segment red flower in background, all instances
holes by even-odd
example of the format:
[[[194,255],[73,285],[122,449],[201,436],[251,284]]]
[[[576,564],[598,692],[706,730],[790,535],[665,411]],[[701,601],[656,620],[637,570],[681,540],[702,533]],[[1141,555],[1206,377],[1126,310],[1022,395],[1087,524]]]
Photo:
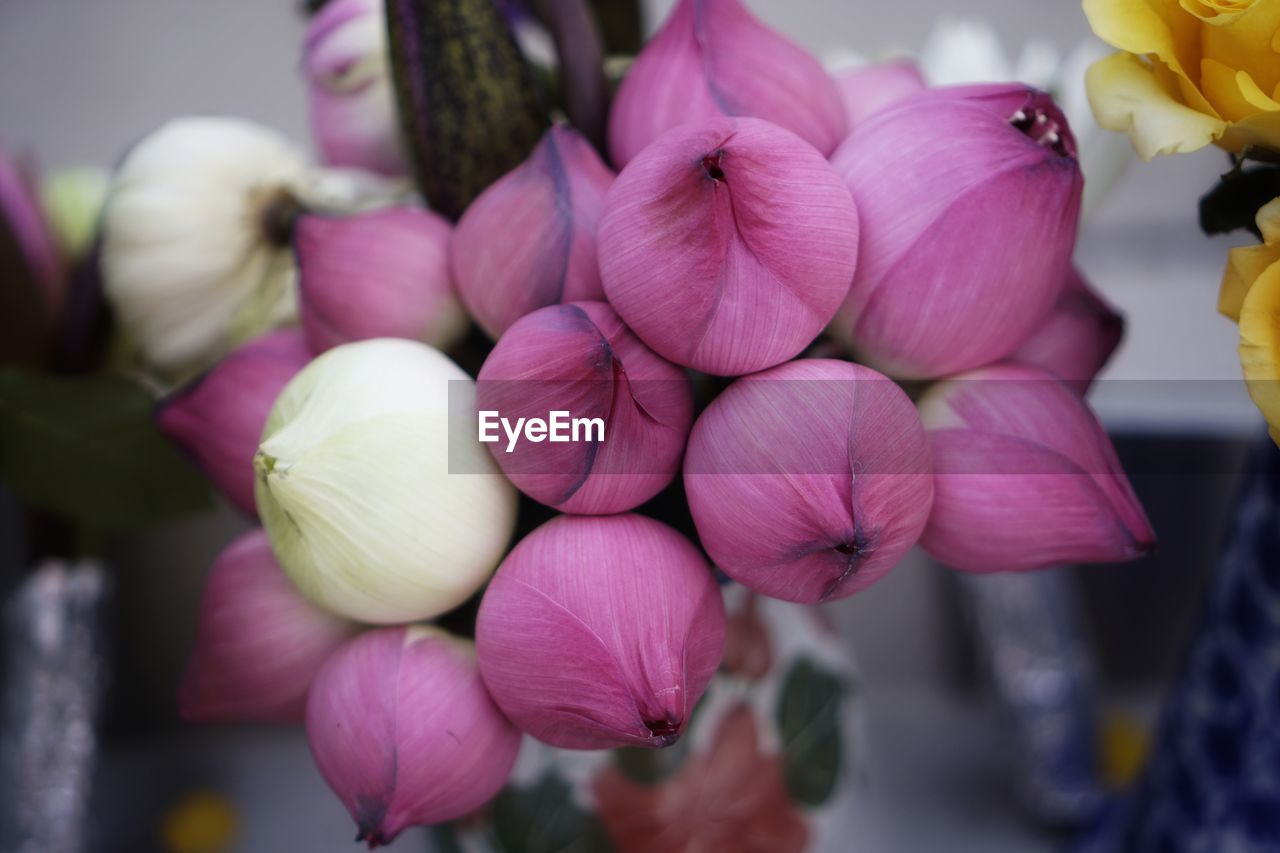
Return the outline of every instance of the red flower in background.
[[[754,681],[764,677],[772,666],[772,657],[767,627],[759,615],[757,596],[753,593],[748,593],[739,609],[729,614],[727,621],[725,645],[721,668],[726,672]]]
[[[805,849],[809,831],[803,816],[790,801],[783,780],[780,758],[760,752],[756,722],[748,705],[738,705],[723,718],[710,749],[690,759],[677,775],[659,785],[647,786],[632,782],[611,766],[594,781],[599,816],[620,853],[657,850],[690,853],[797,853]]]

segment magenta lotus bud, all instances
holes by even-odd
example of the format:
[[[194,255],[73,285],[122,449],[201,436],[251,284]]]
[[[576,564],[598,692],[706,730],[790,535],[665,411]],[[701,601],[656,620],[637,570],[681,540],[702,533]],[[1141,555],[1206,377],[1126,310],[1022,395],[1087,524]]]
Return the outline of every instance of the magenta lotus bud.
[[[839,88],[816,59],[800,47],[756,19],[740,0],[680,0],[663,28],[648,42],[624,78],[611,109],[608,132],[610,157],[620,169],[666,132],[684,123],[705,124],[707,120],[724,116],[761,118],[792,131],[827,157],[840,143],[848,130]]]
[[[310,346],[318,353],[352,341],[388,337],[418,340],[442,349],[454,344],[466,331],[468,320],[453,290],[448,265],[448,251],[451,229],[447,221],[431,211],[405,207],[383,209],[348,217],[302,216],[295,230],[295,247],[298,261],[301,318]]]
[[[897,385],[869,368],[837,360],[803,359],[738,380],[712,402],[695,423],[686,454],[684,484],[700,540],[717,567],[749,589],[783,600],[812,603],[844,598],[872,584],[893,568],[917,541],[926,524],[933,495],[929,449],[923,428],[912,402]]]
[[[237,723],[260,722],[302,723],[310,683],[333,651],[358,630],[355,624],[322,610],[303,597],[285,575],[273,555],[268,537],[260,528],[243,535],[225,549],[213,564],[201,601],[195,646],[179,688],[179,712],[185,721],[207,723]]]
[[[669,746],[678,739],[722,658],[726,618],[721,593],[705,560],[696,547],[672,528],[646,517],[630,514],[598,517],[560,516],[534,530],[514,548],[500,567],[482,600],[477,623],[477,649],[484,683],[503,712],[524,731],[553,746],[578,749]]]
[[[19,163],[0,147],[0,235],[7,231],[14,241],[33,279],[39,286],[49,308],[56,309],[60,303],[65,269],[64,259],[42,207],[37,189]]]
[[[407,175],[408,167],[402,146],[390,72],[384,6],[382,0],[331,0],[309,22],[305,38],[302,64],[308,87],[308,104],[312,131],[323,160],[330,165],[356,168],[391,176]]]
[[[1069,274],[1068,282],[1055,306],[1043,324],[1011,357],[1012,361],[1045,369],[1064,381],[1083,395],[1120,344],[1124,334],[1124,318],[1087,283],[1078,270],[1073,268]]]
[[[927,84],[915,63],[908,60],[896,60],[853,68],[834,73],[834,78],[842,96],[850,128],[855,128],[872,115],[927,88]]]
[[[816,150],[790,132],[758,119],[720,119],[676,129],[649,147],[625,169],[609,192],[599,236],[601,272],[608,301],[632,330],[658,354],[678,364],[717,375],[739,375],[764,369],[795,357],[823,330],[845,297],[853,277],[858,250],[859,219],[843,182]]]
[[[443,823],[467,815],[491,799],[506,783],[519,751],[521,733],[495,708],[476,669],[474,645],[431,626],[411,626],[372,630],[348,642],[329,659],[313,683],[306,708],[306,730],[312,754],[323,777],[345,805],[358,826],[358,838],[371,848],[390,843],[405,827]]]
[[[846,301],[830,330],[869,364],[894,377],[936,377],[988,364],[1009,355],[1043,323],[1066,282],[1075,243],[1083,182],[1073,137],[1063,116],[1047,95],[1019,85],[926,91],[875,114],[854,131],[833,157],[833,164],[848,183],[858,209],[862,231],[858,271]],[[936,148],[939,139],[946,139],[945,157]]]
[[[311,353],[300,330],[282,330],[256,338],[238,348],[198,379],[177,391],[162,403],[156,415],[160,429],[194,458],[209,479],[233,504],[256,518],[253,461],[268,415],[277,395],[294,375],[311,360]]]
[[[693,418],[692,386],[686,372],[647,349],[604,302],[581,302],[545,307],[520,319],[502,336],[481,369],[477,386],[477,408],[490,425],[489,449],[496,463],[521,491],[543,504],[576,514],[609,514],[630,510],[659,493],[676,476]],[[511,426],[522,419],[527,424],[537,419],[548,424],[548,434],[533,441],[520,439]]]
[[[1082,398],[1064,383],[1041,369],[1013,364],[1003,364],[964,374],[931,387],[919,404],[928,433],[935,463],[935,501],[921,544],[937,560],[960,570],[977,572],[1016,571],[1064,564],[1129,560],[1147,553],[1154,547],[1154,534],[1103,428]]]
[[[450,251],[450,265],[460,297],[477,324],[493,339],[499,338],[518,318],[547,305],[604,298],[597,261],[596,234],[605,196],[615,177],[583,136],[568,127],[554,126],[546,132],[537,147],[522,164],[493,184],[470,204],[455,228]]]

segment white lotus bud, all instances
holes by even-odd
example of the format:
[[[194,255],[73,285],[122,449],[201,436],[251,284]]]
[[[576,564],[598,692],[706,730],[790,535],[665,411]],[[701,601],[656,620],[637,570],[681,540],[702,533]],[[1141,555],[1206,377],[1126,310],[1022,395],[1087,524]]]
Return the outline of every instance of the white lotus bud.
[[[515,490],[499,472],[475,435],[474,382],[438,350],[414,341],[384,338],[341,345],[308,364],[281,392],[268,419],[256,458],[256,504],[281,566],[306,596],[332,611],[367,623],[394,624],[430,618],[459,605],[486,581],[505,552],[515,524]]]
[[[383,198],[392,188],[346,173],[313,169],[299,150],[275,131],[235,118],[190,117],[172,120],[139,142],[128,154],[113,179],[104,216],[102,262],[106,292],[124,326],[153,368],[170,374],[197,371],[248,338],[296,318],[295,269],[289,238],[293,220],[302,209],[344,212]]]

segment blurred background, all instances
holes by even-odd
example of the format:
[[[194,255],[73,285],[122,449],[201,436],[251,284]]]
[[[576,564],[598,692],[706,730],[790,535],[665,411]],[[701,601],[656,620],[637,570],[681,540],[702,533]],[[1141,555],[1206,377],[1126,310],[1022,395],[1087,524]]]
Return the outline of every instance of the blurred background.
[[[1102,770],[1117,782],[1130,775],[1148,726],[1190,636],[1241,467],[1242,449],[1263,427],[1238,378],[1235,327],[1214,310],[1225,244],[1202,237],[1196,223],[1196,200],[1227,167],[1225,154],[1214,149],[1119,171],[1085,223],[1077,259],[1091,281],[1128,316],[1128,338],[1092,397],[1119,448],[1160,537],[1159,553],[1133,565],[1062,570],[1064,594],[1078,598],[1098,680]],[[200,585],[211,558],[244,523],[226,509],[115,541],[112,560],[119,574],[112,634],[115,658],[93,815],[92,849],[106,851],[191,850],[190,838],[233,839],[231,850],[352,850],[350,819],[313,769],[301,731],[183,727],[176,718],[173,692],[191,640]],[[303,15],[294,2],[158,0],[3,0],[0,4],[0,141],[48,168],[113,164],[134,140],[172,116],[201,113],[244,115],[307,141],[304,92],[297,68]],[[848,850],[1032,851],[1052,848],[1056,837],[1021,809],[1010,729],[974,640],[971,609],[955,575],[915,554],[879,585],[828,610],[858,663],[860,797],[841,821]],[[920,52],[941,20],[961,15],[993,25],[1012,64],[1033,38],[1066,54],[1090,35],[1079,4],[1062,0],[912,0],[860,4],[847,0],[747,0],[754,13],[828,60]],[[14,534],[0,527],[6,589],[17,575]],[[650,31],[673,4],[656,0],[644,4]],[[426,835],[406,833],[397,849],[430,849]]]

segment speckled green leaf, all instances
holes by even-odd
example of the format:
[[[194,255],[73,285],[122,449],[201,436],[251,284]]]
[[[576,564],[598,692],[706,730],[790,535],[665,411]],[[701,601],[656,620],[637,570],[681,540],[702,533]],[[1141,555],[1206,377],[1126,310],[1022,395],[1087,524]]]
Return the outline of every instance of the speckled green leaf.
[[[534,147],[548,123],[531,72],[493,0],[386,0],[391,58],[401,124],[419,186],[432,208],[455,220],[485,187],[520,163]]]
[[[0,369],[0,481],[28,505],[89,525],[107,527],[140,524],[180,515],[210,506],[210,491],[202,476],[181,456],[152,422],[153,400],[142,388],[120,377],[59,378],[18,368]]]
[[[820,805],[831,796],[839,779],[842,747],[840,709],[843,686],[838,678],[807,659],[800,659],[790,669],[784,681],[777,705],[777,726],[781,742],[785,784],[793,800],[811,806]]]
[[[573,802],[569,785],[552,770],[530,788],[509,786],[498,795],[491,807],[492,823],[497,849],[505,853],[604,853],[613,849],[597,817],[582,810]]]

